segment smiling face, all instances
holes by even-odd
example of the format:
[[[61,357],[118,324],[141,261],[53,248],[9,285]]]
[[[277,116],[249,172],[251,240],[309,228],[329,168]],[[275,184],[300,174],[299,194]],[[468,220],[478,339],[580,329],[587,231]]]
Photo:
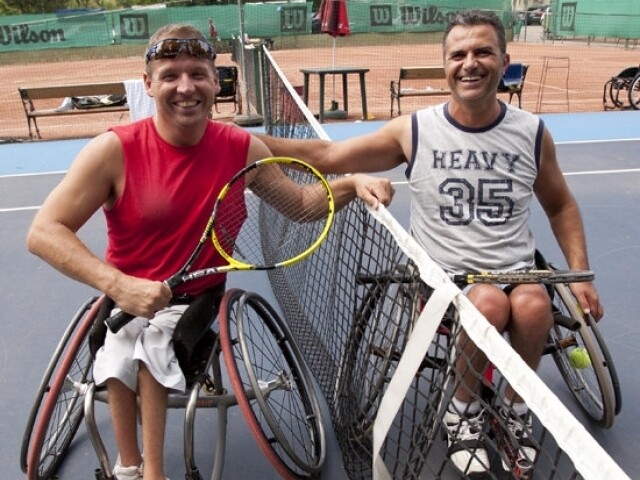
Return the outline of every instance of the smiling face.
[[[509,56],[501,51],[497,33],[491,25],[482,24],[480,25],[457,25],[450,30],[444,44],[444,62],[447,81],[452,92],[452,101],[462,106],[486,107],[496,102],[498,85],[508,64]]]
[[[185,48],[173,57],[155,58],[148,62],[144,77],[144,81],[148,94],[154,98],[156,103],[156,126],[161,136],[170,143],[176,145],[194,145],[202,138],[216,96],[220,90],[217,71],[211,58],[194,56]],[[177,36],[174,31],[156,40],[167,38],[193,38],[188,36]]]

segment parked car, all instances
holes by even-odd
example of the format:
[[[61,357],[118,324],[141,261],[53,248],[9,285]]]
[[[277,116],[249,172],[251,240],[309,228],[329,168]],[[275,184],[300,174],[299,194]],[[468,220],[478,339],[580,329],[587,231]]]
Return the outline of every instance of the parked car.
[[[519,12],[517,17],[520,22],[527,25],[541,25],[541,18],[547,6],[543,5],[536,5],[530,7],[525,11]]]

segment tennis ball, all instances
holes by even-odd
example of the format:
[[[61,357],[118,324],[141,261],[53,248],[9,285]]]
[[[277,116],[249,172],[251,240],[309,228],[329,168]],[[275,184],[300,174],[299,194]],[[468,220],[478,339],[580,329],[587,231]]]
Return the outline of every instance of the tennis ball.
[[[583,369],[587,368],[591,366],[591,361],[589,355],[587,351],[584,347],[579,347],[572,350],[569,354],[569,361],[572,367],[578,369]]]

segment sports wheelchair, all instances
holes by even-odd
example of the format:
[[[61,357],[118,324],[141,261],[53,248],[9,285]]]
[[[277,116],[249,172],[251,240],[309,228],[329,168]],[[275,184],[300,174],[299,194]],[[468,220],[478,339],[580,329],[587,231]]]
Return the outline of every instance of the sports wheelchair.
[[[265,456],[284,479],[310,479],[318,476],[325,459],[325,435],[321,413],[309,371],[287,326],[268,302],[258,294],[230,288],[224,295],[220,304],[217,324],[213,323],[202,336],[201,351],[192,357],[194,364],[189,366],[188,386],[185,394],[169,393],[168,408],[185,408],[184,433],[185,479],[199,480],[203,478],[195,462],[194,434],[196,410],[204,408],[217,409],[218,429],[211,479],[221,479],[224,465],[227,408],[238,405],[251,432]],[[94,474],[98,480],[114,480],[108,455],[97,428],[95,417],[95,402],[108,403],[106,390],[94,384],[92,374],[93,360],[90,333],[94,324],[103,321],[98,312],[106,301],[104,297],[95,297],[87,301],[79,310],[66,329],[46,369],[27,422],[21,449],[21,467],[29,480],[53,479],[83,420],[100,465]],[[231,393],[224,387],[220,356],[222,352],[232,389]]]
[[[422,282],[417,267],[410,262],[384,272],[358,275],[357,281],[363,292],[350,327],[346,345],[337,365],[333,395],[336,432],[346,438],[351,454],[366,460],[371,453],[374,425],[384,393],[396,371],[415,324],[432,290]],[[394,477],[409,479],[426,478],[422,468],[430,469],[428,473],[439,478],[444,470],[453,468],[447,460],[446,447],[436,439],[446,437],[443,417],[458,382],[453,365],[462,359],[470,369],[469,359],[459,350],[458,340],[461,329],[455,310],[451,307],[443,318],[397,414],[386,442],[383,457]],[[610,354],[594,319],[581,311],[575,298],[566,284],[556,283],[547,286],[551,298],[554,321],[543,354],[551,355],[565,383],[583,411],[600,427],[609,428],[621,408],[621,394],[617,374]],[[535,466],[522,464],[518,457],[518,443],[506,432],[504,420],[499,418],[498,407],[506,381],[491,365],[485,372],[475,372],[482,388],[477,397],[488,410],[486,439],[491,455],[503,455],[503,469],[512,471],[509,478],[526,479],[536,469],[536,474],[562,453],[555,451],[545,433],[536,433],[535,441],[545,446],[545,452]],[[573,366],[570,352],[579,347],[586,349],[590,358],[590,366]],[[556,269],[537,251],[536,256],[537,269]]]
[[[604,110],[615,109],[640,109],[640,67],[631,67],[623,69],[618,75],[610,78],[604,85],[603,94],[603,104]]]
[[[352,423],[350,435],[363,438],[370,435],[383,391],[393,374],[424,303],[430,294],[430,290],[420,279],[416,268],[410,264],[398,266],[392,271],[374,275],[363,275],[357,280],[365,289],[364,299],[355,313],[344,353],[339,364],[334,393],[338,419],[337,423]],[[621,394],[617,373],[610,353],[594,319],[588,314],[584,314],[567,285],[559,283],[547,286],[552,300],[554,322],[544,352],[551,355],[569,389],[584,412],[601,428],[610,428],[621,407]],[[420,371],[429,378],[430,388],[438,389],[449,366],[450,342],[458,323],[453,312],[449,312],[443,319],[430,349],[421,364]],[[592,363],[588,368],[577,368],[571,365],[570,352],[579,347],[586,348]],[[536,251],[537,269],[555,269],[540,253]]]

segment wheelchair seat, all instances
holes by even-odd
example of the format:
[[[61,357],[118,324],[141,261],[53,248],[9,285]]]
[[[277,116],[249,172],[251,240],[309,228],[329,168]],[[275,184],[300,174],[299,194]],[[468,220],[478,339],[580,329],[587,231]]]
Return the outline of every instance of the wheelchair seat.
[[[223,394],[216,360],[220,352],[218,334],[212,330],[212,325],[218,314],[218,307],[225,290],[223,286],[208,291],[196,298],[189,306],[178,323],[174,332],[173,339],[175,353],[186,380],[186,393],[169,393],[167,401],[168,408],[180,408],[185,410],[184,439],[185,478],[189,480],[202,480],[194,458],[195,413],[198,407],[221,407],[216,403],[212,403],[211,397]],[[95,402],[108,403],[108,393],[106,387],[90,382],[87,387],[84,402],[84,415],[87,432],[97,456],[101,467],[94,472],[97,480],[110,480],[114,478],[110,459],[98,429],[95,412]],[[93,323],[89,337],[90,352],[93,359],[104,342],[106,327],[104,322],[111,312],[114,303],[109,297],[104,297]],[[222,472],[222,454],[219,450],[216,456],[216,472]],[[224,435],[224,430],[220,429],[219,435]],[[208,375],[213,367],[216,371]]]

